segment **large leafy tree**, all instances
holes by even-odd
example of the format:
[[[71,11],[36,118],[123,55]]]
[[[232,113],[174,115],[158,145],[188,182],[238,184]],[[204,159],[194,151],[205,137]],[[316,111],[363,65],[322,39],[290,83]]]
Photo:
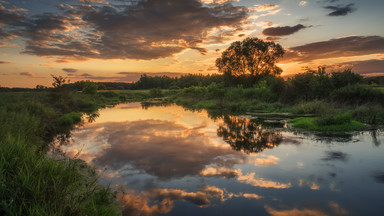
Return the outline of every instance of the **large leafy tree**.
[[[270,75],[276,76],[281,75],[282,69],[275,65],[279,59],[284,55],[284,50],[280,45],[273,42],[266,42],[257,38],[247,38],[242,41],[233,42],[222,54],[220,58],[216,59],[216,65],[220,73],[224,74],[225,78],[233,80],[237,77],[249,77],[252,83],[253,83],[263,76]]]

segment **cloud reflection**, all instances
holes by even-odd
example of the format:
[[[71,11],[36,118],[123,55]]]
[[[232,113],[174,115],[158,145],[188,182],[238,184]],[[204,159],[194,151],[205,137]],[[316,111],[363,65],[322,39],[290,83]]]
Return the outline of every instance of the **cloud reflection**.
[[[214,205],[217,202],[221,203],[235,197],[243,197],[249,199],[261,199],[262,196],[252,193],[245,193],[235,194],[228,192],[224,189],[209,185],[200,188],[195,192],[188,192],[184,190],[172,188],[155,188],[142,192],[139,194],[132,190],[119,195],[118,199],[123,205],[123,215],[134,215],[151,216],[168,213],[174,208],[174,201],[188,201],[200,207],[206,207]]]
[[[255,173],[253,172],[242,176],[240,176],[238,177],[238,181],[246,183],[256,187],[271,188],[280,189],[284,189],[289,188],[291,187],[291,183],[286,184],[268,180],[264,180],[263,178],[258,178],[258,179],[254,177],[255,175]]]
[[[172,178],[183,177],[189,175],[222,175],[228,177],[237,175],[235,171],[231,173],[230,169],[224,167],[230,167],[234,164],[245,161],[245,157],[242,153],[233,151],[228,145],[224,145],[203,132],[201,127],[189,128],[183,125],[169,121],[151,120],[145,120],[126,122],[111,122],[91,125],[79,136],[83,136],[84,142],[89,142],[98,147],[93,147],[93,158],[88,158],[89,161],[98,167],[112,169],[112,171],[121,170],[128,164],[136,169],[160,178]],[[79,158],[87,157],[92,150],[85,150]],[[223,167],[215,169],[206,167],[211,164],[215,164]]]

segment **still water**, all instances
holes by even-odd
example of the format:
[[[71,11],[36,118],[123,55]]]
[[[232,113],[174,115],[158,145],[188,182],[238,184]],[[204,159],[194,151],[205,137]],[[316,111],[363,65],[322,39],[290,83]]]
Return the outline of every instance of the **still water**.
[[[205,111],[193,112],[176,105],[152,107],[142,107],[140,103],[128,103],[101,110],[98,118],[73,131],[72,138],[69,144],[61,147],[68,156],[80,158],[95,167],[100,174],[102,183],[122,191],[118,197],[124,206],[124,215],[310,215],[314,216],[329,215],[384,215],[384,131],[371,131],[359,133],[338,135],[332,134],[325,135],[295,132],[288,129],[284,119],[249,116],[224,116],[213,118]]]

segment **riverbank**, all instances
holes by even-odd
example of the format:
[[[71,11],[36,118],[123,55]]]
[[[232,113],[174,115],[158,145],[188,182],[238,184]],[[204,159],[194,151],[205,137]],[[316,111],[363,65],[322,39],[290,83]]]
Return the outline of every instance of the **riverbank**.
[[[4,92],[0,94],[0,200],[0,215],[121,215],[120,207],[115,198],[115,192],[99,184],[97,175],[93,169],[81,161],[68,159],[53,159],[46,156],[46,152],[50,149],[50,144],[55,140],[69,138],[71,129],[85,121],[92,120],[92,116],[97,116],[96,111],[100,108],[122,102],[141,101],[151,98],[150,92],[137,92],[133,91],[127,92],[101,92],[94,94],[89,94],[61,89],[52,89],[39,92]]]
[[[167,98],[166,102],[174,103],[192,109],[207,109],[211,115],[220,115],[220,113],[242,114],[247,113],[289,113],[293,115],[311,115],[312,117],[302,117],[294,119],[291,122],[293,127],[306,130],[323,131],[339,131],[362,130],[368,125],[371,127],[379,127],[384,125],[384,108],[377,98],[383,98],[384,94],[366,86],[349,87],[349,93],[342,89],[338,90],[338,94],[334,93],[332,98],[326,99],[318,99],[287,102],[279,98],[270,87],[264,86],[259,86],[251,88],[236,87],[224,88],[214,84],[206,87],[198,86],[182,89],[176,94]],[[359,92],[363,90],[367,92]]]

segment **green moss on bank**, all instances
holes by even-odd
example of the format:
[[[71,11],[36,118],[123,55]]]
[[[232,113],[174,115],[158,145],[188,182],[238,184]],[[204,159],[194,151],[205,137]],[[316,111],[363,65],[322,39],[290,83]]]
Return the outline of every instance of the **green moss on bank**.
[[[300,118],[296,118],[289,121],[288,122],[293,124],[293,127],[302,129],[306,130],[317,131],[348,131],[361,130],[365,128],[365,126],[363,123],[353,120],[348,121],[350,122],[346,122],[335,124],[319,124],[319,118],[311,117],[298,117]]]

